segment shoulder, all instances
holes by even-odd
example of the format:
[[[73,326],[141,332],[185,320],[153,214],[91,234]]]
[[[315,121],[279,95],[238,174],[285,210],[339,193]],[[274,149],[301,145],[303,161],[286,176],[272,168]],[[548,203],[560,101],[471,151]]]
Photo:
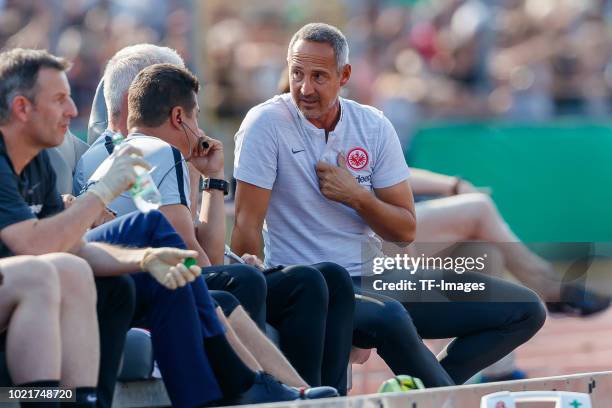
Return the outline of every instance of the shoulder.
[[[291,121],[292,117],[289,106],[290,102],[290,94],[286,94],[282,95],[277,95],[260,104],[255,106],[249,110],[242,124],[241,128],[254,125],[268,127],[273,127],[275,123]]]
[[[381,124],[386,121],[386,117],[382,111],[372,106],[358,103],[358,102],[348,99],[341,98],[342,105],[345,110],[342,114],[345,114],[351,118],[351,120],[357,120],[361,122],[365,122],[369,124]]]
[[[152,174],[155,174],[165,168],[172,168],[175,164],[177,168],[182,166],[178,165],[184,158],[180,151],[176,148],[162,139],[145,135],[129,135],[125,142],[139,149],[143,154],[143,158],[153,167]]]
[[[167,142],[159,138],[140,134],[132,134],[123,142],[140,149],[143,153],[144,157],[150,156],[165,155],[169,154],[174,155],[174,151],[180,153],[177,149]]]

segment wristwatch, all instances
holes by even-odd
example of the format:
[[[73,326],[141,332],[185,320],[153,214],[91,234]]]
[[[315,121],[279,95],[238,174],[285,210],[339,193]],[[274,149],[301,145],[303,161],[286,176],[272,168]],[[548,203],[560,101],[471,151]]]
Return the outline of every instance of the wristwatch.
[[[228,195],[229,191],[229,184],[227,181],[220,179],[204,178],[202,184],[201,182],[200,191],[203,191],[213,189],[223,191],[224,195]]]

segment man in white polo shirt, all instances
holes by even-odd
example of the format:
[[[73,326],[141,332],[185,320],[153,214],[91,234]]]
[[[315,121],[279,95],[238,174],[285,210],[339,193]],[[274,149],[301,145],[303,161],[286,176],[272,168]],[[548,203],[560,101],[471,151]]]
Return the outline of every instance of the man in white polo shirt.
[[[232,247],[236,253],[257,253],[260,248],[262,227],[266,266],[314,263],[328,261],[342,265],[352,275],[356,292],[366,296],[356,300],[353,342],[357,347],[376,349],[396,374],[409,374],[419,377],[429,387],[459,384],[530,338],[543,324],[545,312],[537,296],[528,289],[480,274],[458,274],[453,271],[427,271],[429,278],[458,283],[462,282],[483,283],[489,292],[503,295],[505,302],[483,302],[481,294],[469,293],[459,296],[460,301],[450,302],[452,297],[440,290],[430,291],[436,300],[406,291],[376,291],[361,274],[372,274],[371,259],[380,253],[380,237],[386,241],[409,243],[415,238],[416,222],[408,170],[396,132],[381,111],[339,97],[340,90],[349,80],[351,73],[346,39],[339,30],[326,24],[315,23],[304,26],[292,37],[288,50],[290,93],[277,96],[251,109],[237,133],[234,175],[238,181],[236,196],[236,221],[232,238]],[[455,338],[438,360],[422,343],[421,336],[425,338]],[[394,284],[413,278],[402,270],[387,270],[381,276],[383,281]],[[268,282],[269,294],[275,288]]]

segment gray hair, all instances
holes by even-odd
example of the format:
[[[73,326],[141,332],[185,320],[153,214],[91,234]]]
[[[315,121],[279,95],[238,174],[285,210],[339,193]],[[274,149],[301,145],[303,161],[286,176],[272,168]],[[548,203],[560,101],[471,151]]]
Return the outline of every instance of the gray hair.
[[[33,103],[37,92],[36,85],[39,71],[44,68],[48,68],[55,69],[59,71],[66,71],[70,69],[71,65],[69,61],[51,54],[45,50],[15,48],[11,50],[0,53],[0,124],[5,124],[9,121],[12,102],[16,96],[23,95]]]
[[[289,44],[288,51],[288,57],[290,56],[294,45],[297,41],[301,40],[328,44],[333,48],[338,72],[340,72],[344,66],[349,63],[349,47],[345,36],[337,27],[323,23],[310,23],[299,29],[293,36]]]
[[[124,97],[128,92],[130,85],[139,72],[145,68],[152,65],[162,63],[167,63],[176,65],[182,68],[185,66],[184,61],[176,51],[167,47],[162,47],[151,44],[139,44],[126,47],[118,51],[109,61],[106,66],[104,74],[104,97],[108,112],[109,118],[116,118],[121,112],[122,102]]]

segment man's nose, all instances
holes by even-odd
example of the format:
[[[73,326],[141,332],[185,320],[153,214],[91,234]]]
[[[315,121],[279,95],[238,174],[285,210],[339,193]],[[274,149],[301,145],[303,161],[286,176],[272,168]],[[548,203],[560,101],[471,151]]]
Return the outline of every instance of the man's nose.
[[[301,93],[306,96],[311,94],[314,93],[314,89],[312,86],[311,81],[307,78],[305,78],[300,89]]]
[[[68,105],[66,111],[66,116],[68,116],[72,118],[76,117],[78,113],[78,110],[72,98],[69,98]]]

